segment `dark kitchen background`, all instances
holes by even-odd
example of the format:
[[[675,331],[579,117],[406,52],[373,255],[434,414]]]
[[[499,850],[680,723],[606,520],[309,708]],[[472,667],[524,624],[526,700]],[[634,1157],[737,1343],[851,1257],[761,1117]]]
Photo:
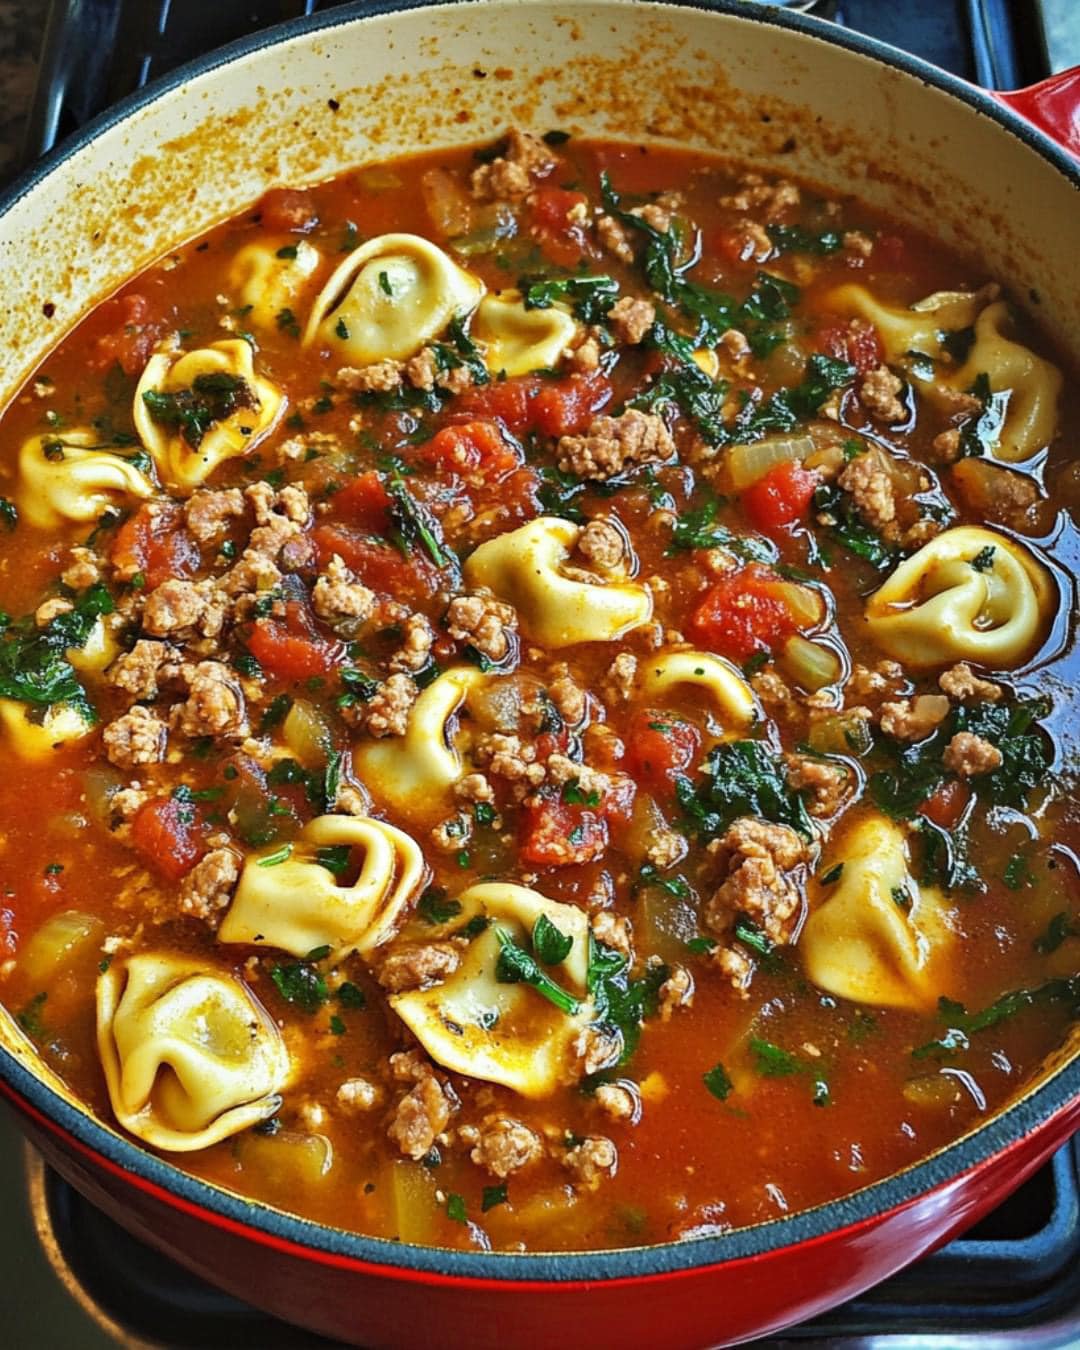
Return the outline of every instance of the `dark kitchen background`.
[[[329,1343],[275,1322],[204,1285],[134,1241],[70,1190],[23,1144],[8,1114],[0,1107],[0,1346],[7,1350],[232,1350],[314,1350]],[[762,1347],[829,1347],[834,1350],[1051,1350],[1080,1346],[1080,1144],[1074,1141],[996,1212],[969,1234],[865,1296]],[[316,0],[0,0],[0,185],[111,102],[180,63],[257,27],[331,6]],[[1080,0],[797,0],[793,5],[895,44],[985,86],[1008,90],[1080,62]]]

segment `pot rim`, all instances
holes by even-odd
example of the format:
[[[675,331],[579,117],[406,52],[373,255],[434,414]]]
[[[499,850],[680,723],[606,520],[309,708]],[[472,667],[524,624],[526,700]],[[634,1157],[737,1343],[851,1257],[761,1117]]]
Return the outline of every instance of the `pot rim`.
[[[37,1123],[105,1171],[162,1202],[244,1238],[314,1262],[407,1281],[478,1289],[568,1287],[646,1281],[704,1274],[711,1268],[749,1261],[779,1249],[831,1241],[873,1225],[992,1163],[1002,1166],[1027,1137],[1068,1112],[1080,1098],[1080,1051],[1035,1088],[959,1140],[901,1171],[839,1199],[716,1236],[637,1247],[555,1253],[488,1253],[406,1244],[329,1227],[254,1201],[188,1174],[126,1138],[47,1085],[16,1056],[0,1044],[0,1093]],[[99,136],[192,79],[289,40],[350,25],[363,19],[435,5],[461,5],[461,0],[360,0],[250,34],[163,75],[98,115],[26,171],[0,194],[0,219],[8,214],[38,185]],[[901,70],[970,107],[1016,137],[1080,190],[1080,163],[1059,144],[987,91],[890,45],[812,17],[765,5],[748,6],[740,0],[651,0],[656,9],[693,9],[793,31]]]

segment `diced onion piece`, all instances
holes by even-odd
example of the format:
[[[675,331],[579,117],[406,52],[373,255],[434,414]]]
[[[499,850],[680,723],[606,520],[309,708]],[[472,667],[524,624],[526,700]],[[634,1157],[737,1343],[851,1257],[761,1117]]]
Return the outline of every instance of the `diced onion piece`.
[[[421,192],[426,210],[437,232],[445,238],[451,239],[467,234],[473,226],[473,202],[455,175],[444,169],[434,167],[421,177]]]
[[[912,1078],[903,1086],[901,1094],[905,1102],[914,1107],[934,1111],[943,1111],[954,1107],[963,1098],[963,1089],[954,1077],[941,1074],[932,1074]]]
[[[104,931],[104,923],[98,918],[73,909],[53,915],[34,933],[26,944],[19,959],[20,969],[33,985],[40,985],[52,978],[81,955],[98,950]]]
[[[358,171],[356,175],[357,184],[365,191],[377,193],[395,189],[402,186],[402,180],[399,174],[385,165],[374,165]]]
[[[95,822],[105,828],[109,828],[112,821],[112,799],[115,794],[125,783],[125,777],[110,764],[96,764],[87,769],[83,776],[86,800],[89,813]]]
[[[332,743],[330,726],[325,716],[314,704],[302,699],[296,699],[293,703],[283,723],[283,732],[286,743],[296,759],[305,770],[319,769],[326,763],[328,752]]]
[[[274,1134],[263,1134],[253,1131],[245,1132],[236,1143],[236,1151],[241,1167],[246,1174],[256,1174],[279,1196],[295,1196],[307,1192],[308,1188],[325,1184],[333,1167],[333,1150],[330,1140],[323,1135],[281,1130]]]
[[[833,714],[813,723],[809,729],[808,742],[812,750],[819,754],[848,754],[859,756],[866,754],[872,746],[872,735],[866,718],[857,715],[852,711]]]
[[[441,1211],[435,1196],[436,1185],[431,1171],[419,1163],[402,1160],[391,1164],[392,1190],[396,1222],[396,1236],[400,1241],[427,1246],[436,1245]]]
[[[808,640],[798,635],[793,635],[784,645],[779,661],[786,674],[799,685],[812,692],[834,683],[841,677],[841,661],[831,648]]]
[[[794,582],[776,581],[760,588],[784,605],[796,625],[802,629],[813,628],[821,624],[825,617],[826,609],[825,602],[820,592],[814,588]]]
[[[767,437],[748,445],[734,445],[728,449],[727,466],[734,490],[738,492],[747,488],[779,464],[792,461],[802,461],[815,450],[815,443],[809,435]]]

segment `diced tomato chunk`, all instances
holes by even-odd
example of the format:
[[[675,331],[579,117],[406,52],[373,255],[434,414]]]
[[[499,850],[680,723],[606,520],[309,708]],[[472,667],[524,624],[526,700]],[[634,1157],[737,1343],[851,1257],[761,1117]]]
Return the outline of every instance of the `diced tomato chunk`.
[[[556,187],[542,187],[533,191],[527,200],[532,219],[533,233],[545,255],[559,266],[572,268],[593,251],[583,223],[572,220],[569,216],[574,207],[587,201],[585,194]]]
[[[591,861],[602,855],[607,846],[608,838],[606,823],[595,811],[569,805],[556,798],[545,798],[524,806],[522,811],[520,855],[523,861],[536,866],[561,866]]]
[[[358,476],[330,497],[330,512],[336,518],[378,533],[385,531],[389,524],[389,513],[392,501],[379,474],[374,469]]]
[[[189,801],[168,797],[150,801],[140,808],[131,822],[130,842],[148,863],[169,880],[179,882],[206,852],[205,827],[195,806]]]
[[[557,436],[585,433],[594,417],[612,398],[612,385],[607,376],[599,371],[584,374],[574,374],[563,380],[545,383],[540,389],[533,402],[531,413],[533,427],[544,435]]]
[[[496,497],[497,503],[505,513],[505,518],[508,525],[524,523],[535,518],[540,514],[541,506],[537,495],[541,484],[539,476],[533,468],[523,467],[508,476],[498,484]]]
[[[884,359],[884,349],[876,329],[872,324],[857,318],[847,322],[839,321],[828,324],[817,331],[816,340],[818,348],[825,354],[852,364],[861,375],[879,367]]]
[[[153,589],[168,579],[191,576],[200,564],[199,550],[194,538],[183,528],[181,510],[173,504],[145,503],[117,530],[110,552],[111,561],[126,580],[141,573],[147,590]]]
[[[531,418],[531,403],[541,383],[536,377],[526,376],[497,381],[465,390],[456,401],[456,407],[450,421],[478,418],[494,419],[500,422],[514,435],[520,435],[529,427]]]
[[[404,599],[420,599],[433,595],[439,584],[439,574],[426,559],[414,553],[408,557],[403,556],[396,548],[379,540],[372,539],[345,525],[326,523],[315,527],[313,538],[317,548],[320,565],[325,566],[336,553],[365,585],[377,591],[393,594]]]
[[[970,799],[970,790],[966,784],[958,780],[951,780],[940,785],[922,804],[918,809],[919,813],[943,829],[952,829],[958,824]]]
[[[894,234],[882,234],[877,237],[872,256],[872,265],[885,270],[903,270],[907,260],[907,245],[901,236]]]
[[[700,749],[701,735],[695,726],[669,713],[648,709],[635,714],[629,726],[626,738],[625,768],[637,782],[654,794],[666,796],[672,792],[675,778],[692,767]]]
[[[749,236],[745,230],[730,225],[716,227],[706,232],[703,241],[703,253],[706,259],[715,258],[732,267],[758,267],[758,253],[756,241]]]
[[[788,607],[770,589],[780,579],[767,568],[756,563],[730,572],[712,585],[690,617],[688,628],[691,636],[712,650],[740,664],[760,652],[771,650],[778,641],[796,631],[797,624]]]
[[[746,515],[755,528],[769,534],[782,533],[793,524],[804,518],[820,478],[818,474],[805,468],[795,460],[776,465],[742,493],[741,502]]]
[[[283,231],[306,233],[318,225],[319,216],[311,193],[301,190],[277,188],[268,191],[262,198],[258,208],[262,223],[269,231]]]
[[[276,618],[263,618],[255,621],[247,642],[250,652],[263,668],[279,678],[296,681],[326,674],[344,659],[344,649],[341,643],[324,637],[318,633],[305,606],[297,601],[288,601],[284,621]]]
[[[95,326],[107,329],[95,341],[88,354],[88,363],[93,370],[104,370],[118,363],[125,374],[132,377],[140,374],[164,330],[164,316],[153,308],[148,298],[141,293],[129,293],[106,302],[93,317]]]
[[[420,449],[420,457],[438,471],[489,481],[497,480],[522,464],[520,452],[506,440],[493,421],[477,420],[445,427]]]

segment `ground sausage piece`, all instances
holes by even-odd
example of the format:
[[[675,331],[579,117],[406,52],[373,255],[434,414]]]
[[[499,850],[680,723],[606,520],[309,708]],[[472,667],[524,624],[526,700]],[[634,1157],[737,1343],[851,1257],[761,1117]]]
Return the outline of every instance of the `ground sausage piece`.
[[[608,910],[602,910],[592,916],[591,923],[592,932],[597,940],[619,952],[632,962],[633,956],[631,922],[627,917],[616,915]]]
[[[726,869],[726,878],[707,904],[704,915],[706,927],[723,939],[730,934],[737,916],[744,915],[753,921],[774,944],[783,944],[790,940],[801,904],[800,888],[792,874],[807,859],[807,844],[792,828],[751,817],[741,817],[732,823],[724,836],[709,845],[709,852],[718,855]],[[733,948],[721,946],[714,953],[732,952],[739,959],[736,963],[742,968],[742,953]],[[743,980],[736,987],[745,987]]]
[[[692,974],[684,966],[676,965],[658,991],[658,1004],[661,1021],[668,1021],[677,1008],[692,1006],[694,994],[694,982]]]
[[[35,624],[38,628],[44,628],[56,618],[74,610],[73,602],[60,597],[54,597],[40,604],[34,614]]]
[[[587,695],[572,678],[566,665],[562,663],[551,672],[553,676],[548,687],[548,694],[558,713],[567,724],[576,725],[583,721],[587,708]]]
[[[438,1076],[419,1051],[396,1053],[389,1058],[392,1075],[398,1082],[413,1082],[413,1087],[398,1101],[387,1134],[403,1154],[417,1161],[425,1156],[446,1127],[458,1103],[451,1087]]]
[[[357,1077],[345,1081],[338,1088],[335,1099],[339,1108],[347,1114],[355,1114],[372,1110],[383,1101],[383,1091],[380,1085],[364,1077]]]
[[[612,216],[604,215],[597,220],[596,231],[599,242],[619,260],[628,264],[634,262],[634,252],[625,229],[621,222]]]
[[[404,640],[401,647],[389,661],[389,667],[392,672],[418,672],[426,664],[435,641],[435,634],[428,619],[421,613],[417,612],[410,615],[405,623]]]
[[[523,743],[519,736],[500,733],[487,733],[479,736],[473,748],[474,761],[481,767],[485,767],[491,776],[504,779],[509,783],[519,785],[526,790],[537,786],[544,781],[547,771],[545,765],[536,762],[536,751],[533,746]]]
[[[839,487],[851,495],[860,514],[869,525],[880,532],[885,532],[896,519],[896,501],[891,477],[877,455],[865,454],[857,457],[848,464],[838,480]]]
[[[1003,755],[999,749],[983,738],[968,732],[958,732],[953,736],[945,750],[943,760],[946,769],[963,777],[972,777],[996,770],[1003,763]]]
[[[249,734],[243,696],[239,685],[229,668],[219,662],[210,660],[182,667],[180,672],[188,687],[188,699],[173,709],[172,725],[184,735],[194,739],[208,736],[216,738],[241,738]]]
[[[240,874],[240,863],[235,853],[226,847],[213,850],[198,862],[182,881],[180,892],[180,909],[182,913],[205,921],[216,927],[222,911],[227,907]]]
[[[380,984],[393,993],[420,988],[449,978],[459,967],[461,956],[457,948],[449,942],[407,944],[389,953],[382,962],[378,974]]]
[[[594,420],[586,436],[562,436],[557,445],[558,465],[561,472],[571,472],[580,477],[596,480],[606,480],[622,472],[630,465],[667,460],[675,453],[675,444],[660,416],[635,409],[628,409],[616,417],[603,416]]]
[[[937,458],[945,463],[954,463],[961,455],[961,431],[957,428],[953,427],[942,432],[934,437],[931,444]]]
[[[369,393],[390,392],[400,387],[403,381],[404,364],[400,361],[392,359],[386,359],[361,368],[343,367],[337,371],[337,383],[351,392]]]
[[[550,173],[556,163],[542,139],[531,133],[512,127],[507,138],[505,153],[488,164],[481,164],[473,173],[470,181],[474,197],[481,200],[497,200],[524,196],[533,187],[533,181]]]
[[[913,699],[882,703],[879,723],[883,731],[897,739],[912,742],[923,740],[937,729],[949,713],[949,700],[943,695],[920,695]]]
[[[586,564],[600,571],[612,571],[619,567],[624,558],[625,550],[624,540],[618,529],[606,521],[596,519],[588,522],[579,536],[575,546],[576,552],[582,556]]]
[[[978,701],[998,702],[1003,694],[999,686],[975,676],[968,663],[960,663],[943,673],[939,678],[939,685],[945,694],[959,702]]]
[[[601,1136],[587,1137],[568,1150],[562,1159],[562,1164],[572,1175],[575,1186],[590,1190],[596,1189],[603,1178],[613,1176],[617,1168],[618,1156],[615,1144],[608,1138]]]
[[[158,696],[158,675],[162,666],[171,661],[174,654],[168,644],[158,641],[140,639],[130,651],[119,655],[112,663],[107,672],[107,679],[113,687],[127,694],[134,701],[150,701]]]
[[[905,405],[898,396],[904,387],[903,381],[890,370],[887,365],[882,364],[862,377],[858,389],[859,398],[865,408],[877,419],[890,424],[902,421],[906,413]]]
[[[375,593],[359,582],[338,554],[333,554],[324,573],[317,579],[313,591],[313,603],[316,614],[328,622],[350,619],[364,620],[370,616],[375,604]]]
[[[142,618],[144,630],[156,637],[197,634],[212,639],[221,633],[227,610],[227,601],[210,582],[193,582],[171,578],[147,595]]]
[[[629,296],[624,296],[619,299],[608,313],[607,321],[617,342],[633,345],[640,343],[654,323],[656,314],[655,306],[649,301]]]
[[[419,692],[415,683],[408,675],[400,673],[393,675],[378,687],[372,698],[365,703],[354,705],[346,711],[350,719],[370,735],[376,737],[403,735],[407,727],[409,714]]]
[[[188,530],[200,544],[206,544],[219,540],[224,534],[229,520],[242,515],[245,508],[243,495],[238,487],[219,491],[203,489],[195,492],[185,505],[185,517]]]
[[[452,395],[458,395],[475,384],[474,370],[464,362],[454,366],[449,366],[442,362],[433,348],[425,347],[405,363],[405,376],[415,388],[430,391],[436,386]]]
[[[621,1032],[607,1024],[596,1023],[584,1028],[575,1040],[575,1049],[580,1060],[583,1073],[589,1075],[596,1073],[616,1063],[623,1052],[624,1045]]]
[[[91,549],[83,546],[75,546],[70,549],[70,561],[60,576],[64,585],[75,591],[84,590],[101,580],[101,572],[98,558]]]
[[[667,828],[655,828],[650,832],[646,855],[648,861],[656,868],[662,871],[672,866],[682,858],[687,851],[687,840],[681,833]]]
[[[818,817],[830,817],[839,809],[851,786],[850,772],[844,765],[823,761],[806,755],[792,754],[786,756],[788,784],[794,791],[806,790],[811,794],[807,807],[809,813]]]
[[[594,1099],[598,1107],[613,1121],[633,1121],[639,1109],[639,1099],[629,1087],[614,1083],[601,1083],[595,1088]]]
[[[802,196],[797,185],[786,180],[781,180],[774,184],[767,183],[760,174],[748,173],[743,177],[738,193],[720,197],[720,204],[734,210],[745,211],[761,209],[766,219],[771,220],[790,208],[799,205]]]
[[[144,707],[136,706],[131,711],[104,728],[103,737],[106,754],[111,763],[120,768],[131,768],[141,765],[161,762],[164,758],[167,739],[167,727],[152,711]]]
[[[471,1160],[502,1181],[539,1158],[542,1152],[541,1142],[535,1133],[522,1123],[512,1117],[495,1115],[486,1118],[481,1122],[479,1137],[470,1154]]]
[[[620,702],[628,700],[633,691],[637,670],[637,659],[631,652],[621,652],[613,661],[603,680],[603,692],[610,702]]]
[[[487,589],[455,597],[450,603],[446,617],[447,631],[455,641],[469,644],[479,653],[495,663],[506,659],[511,647],[511,634],[516,631],[518,622],[516,611],[511,605],[497,599]]]

